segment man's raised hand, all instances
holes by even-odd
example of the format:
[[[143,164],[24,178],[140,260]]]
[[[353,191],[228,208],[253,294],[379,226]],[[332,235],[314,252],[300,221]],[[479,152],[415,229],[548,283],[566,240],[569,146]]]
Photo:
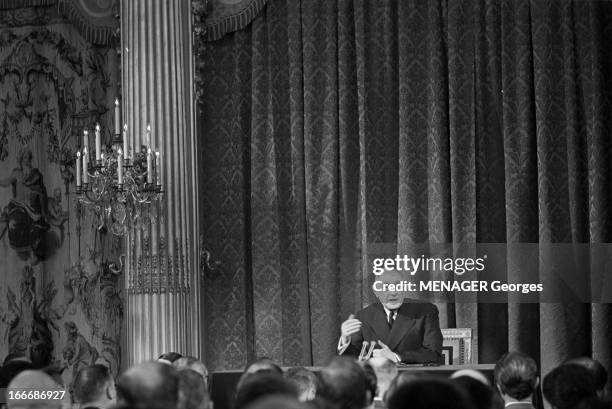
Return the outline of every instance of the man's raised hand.
[[[343,343],[349,342],[351,335],[355,334],[361,331],[362,324],[352,313],[345,322],[343,322],[341,326],[341,335]]]

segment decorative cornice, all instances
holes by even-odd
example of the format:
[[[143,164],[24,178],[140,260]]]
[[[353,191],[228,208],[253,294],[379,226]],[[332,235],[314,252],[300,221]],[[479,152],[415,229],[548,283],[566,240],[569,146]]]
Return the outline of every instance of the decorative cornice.
[[[119,13],[118,12],[117,0],[107,1],[110,5],[100,13],[93,15],[87,15],[84,4],[84,0],[56,0],[59,13],[69,19],[81,33],[88,42],[98,45],[112,46],[117,37],[118,21],[116,17]]]
[[[105,7],[100,7],[100,2],[93,2],[90,0],[0,0],[0,10],[23,9],[27,8],[56,6],[57,12],[75,26],[87,41],[97,45],[112,46],[117,39],[118,21],[116,17],[118,16],[118,0],[107,0]]]
[[[58,0],[0,0],[0,10],[16,9],[33,7],[48,6],[55,5]]]

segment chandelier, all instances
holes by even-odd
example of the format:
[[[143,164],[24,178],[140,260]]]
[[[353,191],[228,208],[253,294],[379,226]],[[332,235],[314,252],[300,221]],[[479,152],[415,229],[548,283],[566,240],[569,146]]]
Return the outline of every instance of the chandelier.
[[[90,149],[90,135],[88,130],[83,130],[83,148],[76,151],[76,191],[79,203],[93,213],[98,231],[109,231],[116,236],[123,236],[133,229],[144,229],[158,221],[162,213],[160,208],[163,197],[161,163],[160,152],[152,150],[150,146],[142,145],[139,151],[135,151],[129,145],[127,123],[123,128],[123,135],[120,128],[119,101],[115,99],[115,127],[112,142],[102,147],[100,124],[96,124],[94,135],[94,153]],[[147,125],[145,140],[148,145],[150,143],[151,127]]]

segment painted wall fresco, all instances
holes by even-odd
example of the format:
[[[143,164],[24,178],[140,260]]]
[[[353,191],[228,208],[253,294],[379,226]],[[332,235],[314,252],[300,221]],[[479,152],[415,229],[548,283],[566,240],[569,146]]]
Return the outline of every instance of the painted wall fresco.
[[[0,10],[0,361],[9,356],[26,356],[39,365],[54,364],[61,368],[64,381],[69,384],[74,372],[84,365],[103,362],[116,374],[121,366],[122,300],[123,276],[112,266],[118,264],[122,243],[119,239],[96,227],[96,223],[76,203],[74,191],[74,153],[84,127],[92,128],[99,121],[107,139],[113,124],[113,102],[118,93],[119,64],[116,49],[87,42],[72,23],[59,14],[55,6]]]

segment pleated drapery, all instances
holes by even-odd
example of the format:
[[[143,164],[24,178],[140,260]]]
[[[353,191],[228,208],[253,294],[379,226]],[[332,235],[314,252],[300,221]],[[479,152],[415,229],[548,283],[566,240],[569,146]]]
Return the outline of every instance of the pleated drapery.
[[[368,249],[378,243],[465,242],[610,242],[612,238],[612,127],[612,4],[601,1],[496,0],[310,1],[272,0],[248,28],[208,44],[203,63],[204,95],[199,141],[201,151],[200,190],[202,229],[207,247],[222,264],[204,277],[205,345],[208,363],[214,368],[240,367],[255,356],[269,356],[287,365],[323,364],[334,354],[341,321],[371,299],[364,262]],[[608,366],[612,361],[612,313],[609,305],[511,304],[442,304],[442,325],[475,328],[479,362],[493,362],[508,349],[521,350],[537,358],[546,370],[569,356],[591,354]]]

